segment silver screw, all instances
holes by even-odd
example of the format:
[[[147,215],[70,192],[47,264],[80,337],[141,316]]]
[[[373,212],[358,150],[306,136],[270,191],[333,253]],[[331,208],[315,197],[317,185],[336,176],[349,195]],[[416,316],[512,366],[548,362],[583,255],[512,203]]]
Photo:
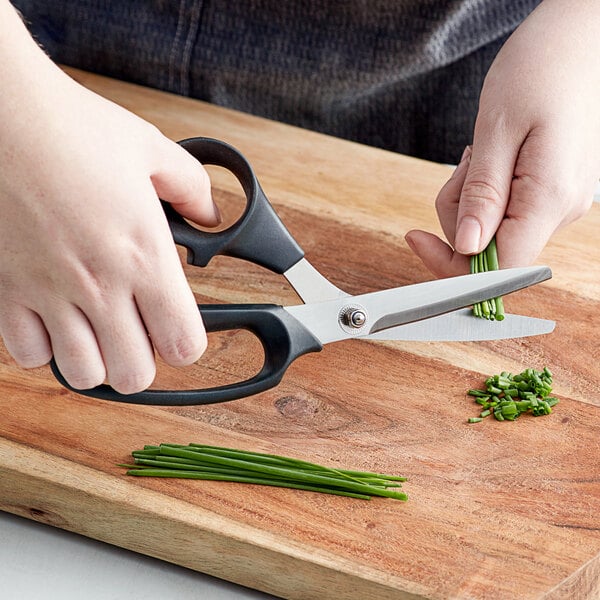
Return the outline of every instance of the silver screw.
[[[366,325],[368,318],[367,311],[362,307],[355,305],[347,305],[340,311],[338,319],[340,325],[345,332],[351,334],[359,334],[364,326]]]
[[[365,324],[366,320],[366,314],[362,310],[356,309],[351,312],[348,316],[349,325],[355,328],[360,328]]]

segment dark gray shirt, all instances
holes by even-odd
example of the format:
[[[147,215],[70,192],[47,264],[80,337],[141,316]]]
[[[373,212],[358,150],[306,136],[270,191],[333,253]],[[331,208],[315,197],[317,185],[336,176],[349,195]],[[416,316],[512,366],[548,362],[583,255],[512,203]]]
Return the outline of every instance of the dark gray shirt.
[[[171,0],[130,0],[121,3],[98,0],[14,0],[35,36],[57,62],[202,99],[225,106],[416,156],[447,162],[457,161],[465,145],[470,142],[479,93],[486,72],[503,42],[541,0],[292,0]]]

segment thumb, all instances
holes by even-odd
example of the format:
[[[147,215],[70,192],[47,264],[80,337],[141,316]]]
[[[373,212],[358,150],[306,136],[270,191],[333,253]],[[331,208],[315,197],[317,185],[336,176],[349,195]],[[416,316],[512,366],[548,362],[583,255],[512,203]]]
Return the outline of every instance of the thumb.
[[[506,131],[498,131],[498,127],[489,127],[484,124],[477,124],[475,130],[471,159],[461,192],[458,206],[456,231],[454,243],[455,250],[462,254],[476,254],[485,248],[497,230],[505,214],[510,196],[514,168],[517,158],[519,146],[515,139],[511,139]]]
[[[165,138],[166,143],[161,150],[159,165],[154,171],[151,177],[152,183],[157,194],[161,199],[170,203],[183,217],[188,218],[197,224],[209,227],[216,226],[221,223],[221,216],[217,206],[212,199],[210,178],[206,170],[195,158],[179,145]]]

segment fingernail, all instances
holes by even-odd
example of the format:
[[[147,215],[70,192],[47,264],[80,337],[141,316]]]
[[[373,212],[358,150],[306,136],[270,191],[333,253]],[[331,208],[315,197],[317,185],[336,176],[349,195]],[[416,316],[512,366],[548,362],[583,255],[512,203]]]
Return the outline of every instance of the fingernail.
[[[460,176],[462,177],[468,167],[470,163],[471,151],[471,147],[467,146],[463,152],[459,163],[456,167],[452,175],[453,178]]]
[[[480,223],[475,217],[469,216],[465,216],[460,222],[455,235],[455,249],[462,254],[473,254],[478,252],[482,232]]]
[[[464,150],[460,160],[461,163],[466,159],[470,157],[471,153],[471,146],[469,145],[467,145]]]
[[[408,232],[405,236],[405,240],[412,251],[416,253],[415,246],[414,242],[411,235],[410,236],[410,232]]]

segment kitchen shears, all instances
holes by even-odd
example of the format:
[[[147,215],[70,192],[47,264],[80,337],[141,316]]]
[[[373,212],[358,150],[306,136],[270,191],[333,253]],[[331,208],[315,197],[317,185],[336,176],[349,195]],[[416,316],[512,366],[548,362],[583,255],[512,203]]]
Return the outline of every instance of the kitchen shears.
[[[106,384],[87,390],[76,390],[67,383],[53,359],[51,365],[53,373],[62,385],[80,394],[108,400],[140,404],[155,404],[175,406],[218,403],[254,395],[277,385],[292,362],[304,354],[320,351],[325,344],[350,338],[380,340],[470,341],[522,337],[550,333],[555,327],[554,321],[508,314],[502,322],[493,322],[472,316],[468,307],[477,302],[507,294],[551,278],[551,269],[543,266],[509,269],[442,279],[353,296],[336,287],[308,262],[301,248],[285,227],[265,195],[250,164],[238,150],[219,140],[197,137],[179,143],[202,164],[221,166],[231,171],[240,182],[246,197],[245,210],[239,219],[225,230],[212,233],[199,230],[188,223],[167,203],[163,205],[175,243],[187,247],[187,263],[203,268],[218,254],[244,259],[284,276],[302,300],[302,304],[285,307],[273,304],[199,305],[207,332],[247,329],[262,341],[265,363],[255,376],[240,382],[217,387],[191,390],[149,390],[127,395],[120,394]]]

